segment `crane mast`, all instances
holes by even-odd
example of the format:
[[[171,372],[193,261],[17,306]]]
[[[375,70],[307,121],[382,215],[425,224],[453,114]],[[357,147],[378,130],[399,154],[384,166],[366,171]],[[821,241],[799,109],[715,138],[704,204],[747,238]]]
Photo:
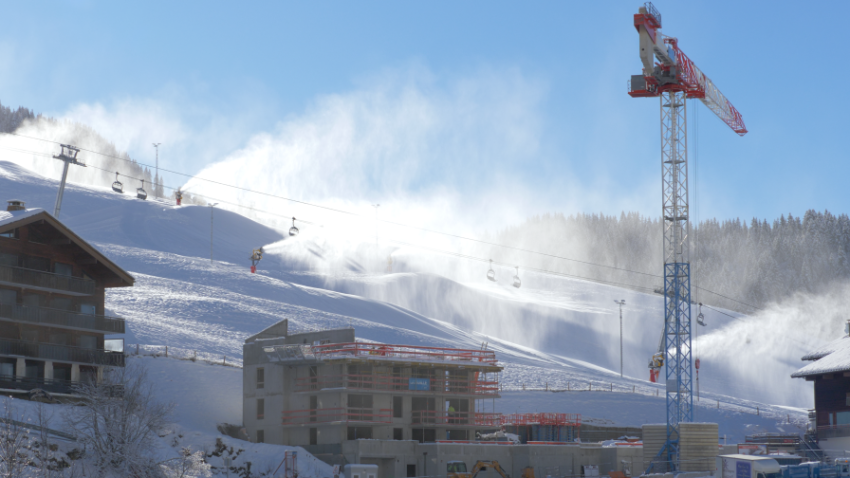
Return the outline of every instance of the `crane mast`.
[[[644,66],[642,74],[631,76],[629,95],[633,97],[658,97],[660,103],[662,187],[663,253],[665,315],[662,336],[658,351],[650,361],[650,377],[654,382],[661,367],[665,368],[666,390],[667,437],[664,447],[651,463],[647,473],[657,464],[663,464],[661,471],[679,471],[679,423],[693,422],[693,372],[691,342],[691,301],[688,181],[687,99],[699,99],[725,123],[741,136],[747,133],[742,117],[708,77],[678,48],[678,39],[661,34],[661,15],[651,3],[645,3],[634,17],[634,25],[640,35],[640,57]]]

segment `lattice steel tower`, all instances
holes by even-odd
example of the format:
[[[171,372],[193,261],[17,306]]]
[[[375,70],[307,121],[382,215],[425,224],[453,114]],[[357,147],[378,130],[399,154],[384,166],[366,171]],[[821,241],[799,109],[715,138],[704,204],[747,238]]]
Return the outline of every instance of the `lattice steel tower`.
[[[651,3],[645,3],[634,17],[634,25],[640,35],[640,57],[644,65],[643,74],[631,76],[629,95],[633,97],[660,97],[662,181],[663,255],[665,309],[664,328],[658,351],[650,362],[650,378],[654,382],[661,367],[665,368],[666,389],[667,439],[665,445],[650,465],[648,473],[657,462],[668,464],[671,471],[679,471],[679,424],[693,421],[691,330],[691,296],[689,247],[688,161],[687,128],[687,99],[698,98],[741,137],[748,132],[740,114],[713,84],[679,48],[677,39],[661,35],[661,16]]]

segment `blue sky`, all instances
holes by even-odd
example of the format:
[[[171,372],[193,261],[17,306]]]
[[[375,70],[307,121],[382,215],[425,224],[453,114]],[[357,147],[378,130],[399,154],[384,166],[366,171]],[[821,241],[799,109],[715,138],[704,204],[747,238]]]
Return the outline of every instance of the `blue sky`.
[[[336,188],[351,201],[378,201],[402,187],[429,196],[451,189],[453,199],[498,188],[508,197],[522,196],[517,214],[592,212],[615,214],[625,208],[656,215],[660,207],[659,123],[657,99],[632,99],[625,93],[628,75],[639,73],[638,38],[631,22],[640,2],[291,2],[132,2],[71,1],[50,3],[3,2],[4,24],[0,38],[0,102],[89,123],[142,162],[153,160],[152,141],[162,141],[161,166],[194,173],[223,160],[252,161],[246,153],[261,135],[269,135],[291,152],[298,131],[319,129],[338,122],[321,120],[341,110],[367,110],[370,118],[388,114],[393,120],[365,122],[377,127],[422,114],[416,107],[393,108],[393,104],[438,106],[433,121],[469,114],[450,128],[427,127],[405,146],[405,135],[389,128],[394,144],[379,149],[381,158],[351,161],[346,152],[323,166],[343,173],[354,167],[366,172],[356,187]],[[850,94],[842,82],[847,76],[849,2],[677,2],[656,2],[663,16],[665,33],[679,38],[680,46],[740,110],[751,133],[740,139],[699,103],[699,181],[701,217],[774,218],[789,212],[799,216],[808,208],[847,213],[848,137]],[[310,200],[322,200],[288,184],[279,187]],[[410,164],[394,155],[416,155],[424,146],[429,151]],[[281,159],[273,154],[261,167],[274,167]],[[370,101],[377,96],[386,107],[372,109]],[[412,91],[417,99],[409,103],[398,101]],[[321,171],[313,173],[309,181],[321,181]],[[238,182],[252,185],[251,176]]]

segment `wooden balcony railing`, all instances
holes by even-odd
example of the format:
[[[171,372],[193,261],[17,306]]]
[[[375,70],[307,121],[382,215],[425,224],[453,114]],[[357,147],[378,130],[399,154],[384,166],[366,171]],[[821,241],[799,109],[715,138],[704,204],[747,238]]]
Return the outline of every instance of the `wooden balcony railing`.
[[[387,391],[435,392],[484,396],[499,396],[499,387],[497,381],[490,381],[436,378],[415,378],[386,375],[366,374],[339,374],[337,375],[324,375],[313,377],[304,377],[296,379],[295,392],[302,392],[314,391],[326,389],[345,389]]]
[[[111,352],[97,349],[90,349],[60,345],[20,341],[5,339],[0,339],[0,355],[10,355],[37,358],[38,359],[62,362],[73,362],[87,364],[124,367],[124,353]]]
[[[392,409],[382,409],[376,410],[369,408],[327,408],[323,409],[313,409],[286,411],[282,412],[282,425],[293,425],[317,423],[346,422],[377,423],[392,423]]]
[[[47,325],[56,327],[91,330],[114,334],[125,334],[125,323],[124,319],[99,315],[93,315],[70,311],[40,307],[25,307],[8,304],[0,304],[0,318],[40,325]]]
[[[91,280],[18,267],[0,265],[0,282],[13,285],[20,285],[42,290],[53,291],[75,295],[93,295],[95,291],[95,282]]]

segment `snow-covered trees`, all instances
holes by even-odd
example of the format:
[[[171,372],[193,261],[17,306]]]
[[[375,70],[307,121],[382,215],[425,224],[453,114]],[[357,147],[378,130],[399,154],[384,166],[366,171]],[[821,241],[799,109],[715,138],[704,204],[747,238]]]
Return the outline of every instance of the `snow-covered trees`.
[[[147,382],[145,370],[141,367],[129,366],[109,370],[100,384],[81,384],[77,391],[83,399],[79,406],[73,408],[66,418],[68,425],[74,429],[79,443],[82,447],[88,463],[95,470],[98,476],[129,476],[159,478],[163,476],[163,469],[154,457],[158,439],[157,432],[166,426],[171,407],[156,400],[151,385]]]
[[[695,297],[699,287],[699,300],[706,303],[749,312],[750,308],[721,296],[727,296],[758,306],[787,297],[796,292],[816,292],[824,290],[834,281],[850,278],[850,218],[845,214],[836,216],[828,211],[820,212],[809,209],[803,217],[783,216],[771,223],[754,219],[749,224],[739,219],[721,221],[711,218],[692,228],[691,241],[692,285]],[[635,213],[622,213],[620,217],[590,214],[569,216],[551,215],[531,218],[520,226],[508,229],[499,234],[498,242],[628,270],[648,273],[656,277],[621,270],[494,249],[492,258],[600,280],[630,284],[646,291],[661,287],[660,270],[662,262],[661,240],[662,226],[658,219],[651,219]]]

